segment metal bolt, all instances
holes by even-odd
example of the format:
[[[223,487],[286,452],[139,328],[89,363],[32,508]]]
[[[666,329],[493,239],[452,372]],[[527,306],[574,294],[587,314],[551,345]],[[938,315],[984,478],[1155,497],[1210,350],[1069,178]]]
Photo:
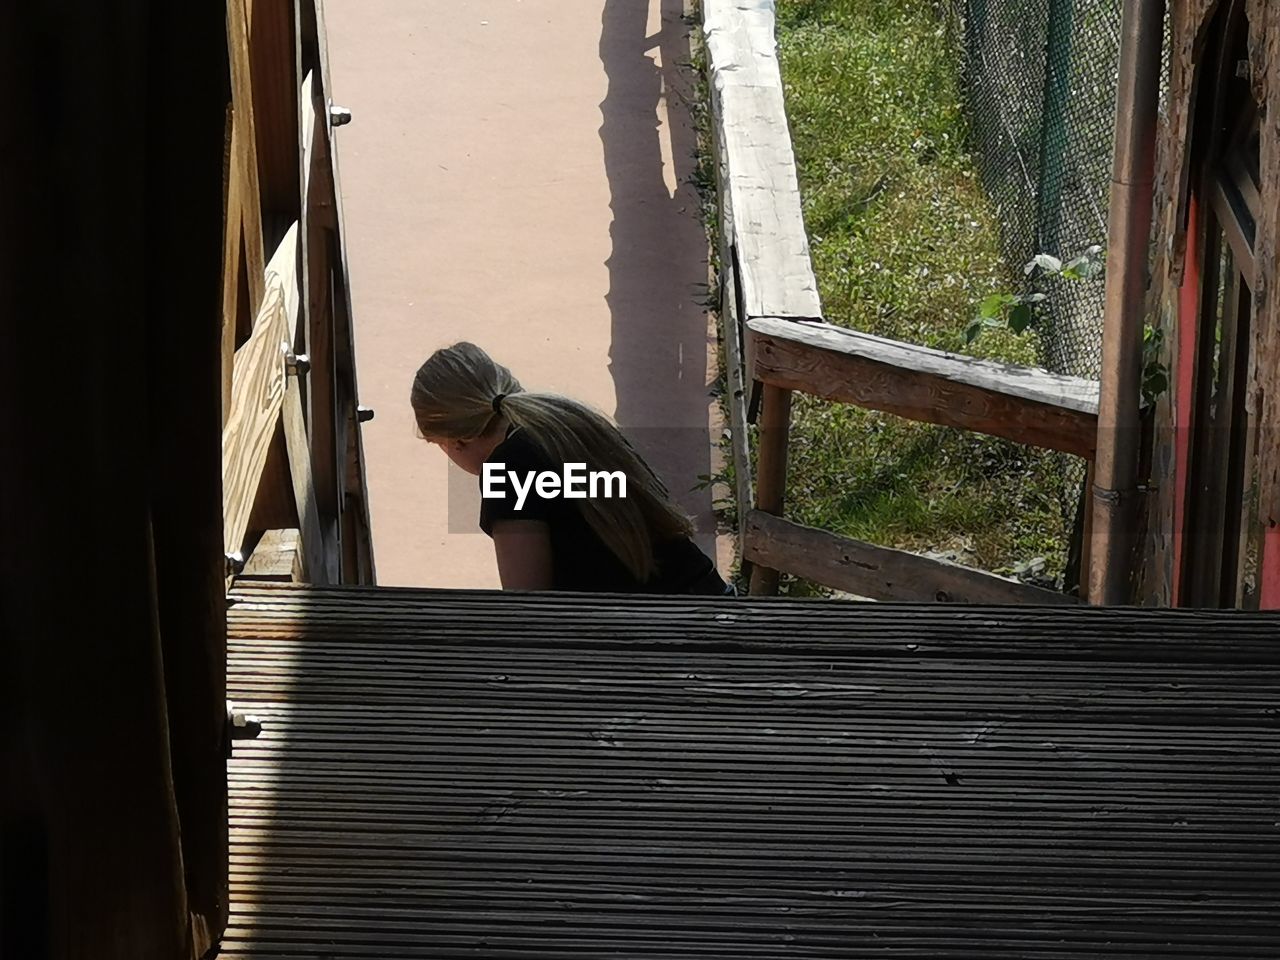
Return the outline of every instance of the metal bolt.
[[[356,414],[358,422],[363,423],[373,420],[375,415],[374,409],[366,406],[357,406],[357,412]]]
[[[351,111],[347,108],[330,103],[329,110],[330,121],[332,126],[336,127],[348,124],[353,119]]]
[[[295,354],[290,351],[286,352],[286,364],[289,375],[298,376],[307,374],[311,370],[311,365],[309,355],[305,354]]]
[[[230,715],[230,734],[232,740],[256,739],[262,731],[262,722],[258,717],[233,710]]]

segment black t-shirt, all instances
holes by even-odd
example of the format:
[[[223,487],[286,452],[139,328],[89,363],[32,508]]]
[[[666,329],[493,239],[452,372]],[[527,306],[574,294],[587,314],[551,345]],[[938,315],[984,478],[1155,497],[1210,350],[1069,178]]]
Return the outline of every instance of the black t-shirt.
[[[481,498],[480,527],[492,537],[494,523],[504,520],[540,520],[548,525],[551,546],[554,590],[572,591],[644,593],[722,593],[725,588],[709,558],[686,536],[656,544],[657,573],[648,583],[638,581],[588,524],[574,499],[538,496],[536,484],[530,487],[520,510],[516,509],[518,496],[505,472],[504,481],[498,488],[503,494],[502,498]],[[531,472],[552,471],[562,475],[563,465],[555,463],[519,429],[510,431],[486,462],[505,465],[504,471],[512,471],[523,478]]]

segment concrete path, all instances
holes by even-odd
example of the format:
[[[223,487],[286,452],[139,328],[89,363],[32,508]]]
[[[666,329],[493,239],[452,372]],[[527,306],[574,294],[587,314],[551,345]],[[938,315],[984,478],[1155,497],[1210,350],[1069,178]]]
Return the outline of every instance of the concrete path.
[[[709,492],[690,489],[712,468],[720,426],[709,387],[716,375],[714,332],[700,303],[706,296],[706,243],[691,175],[696,138],[685,104],[690,85],[683,0],[459,0],[445,5],[412,0],[328,0],[326,7],[334,99],[354,112],[354,121],[337,135],[355,314],[361,401],[378,413],[364,433],[378,581],[387,585],[498,586],[491,543],[475,526],[479,502],[474,480],[446,467],[445,457],[416,438],[408,397],[413,372],[436,347],[469,339],[512,368],[526,387],[575,395],[616,418],[698,523],[704,550],[717,550]]]

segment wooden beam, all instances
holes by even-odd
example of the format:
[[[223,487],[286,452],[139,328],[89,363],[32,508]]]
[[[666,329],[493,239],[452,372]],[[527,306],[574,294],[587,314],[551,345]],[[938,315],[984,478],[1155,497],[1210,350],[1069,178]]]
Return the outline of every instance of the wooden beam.
[[[289,222],[298,218],[300,189],[299,126],[297,55],[295,32],[295,3],[291,0],[260,0],[253,4],[249,19],[249,50],[253,79],[252,94],[258,133],[257,147],[263,209]]]
[[[251,314],[256,315],[263,299],[265,260],[257,136],[257,122],[254,107],[254,87],[249,42],[248,17],[245,0],[227,0],[227,26],[232,94],[233,119],[231,177],[242,231],[243,253],[246,265]]]
[[[704,0],[702,7],[715,124],[727,173],[727,191],[733,214],[731,244],[738,251],[744,317],[775,316],[815,319],[821,317],[820,299],[810,257],[776,51],[773,7],[754,0]]]
[[[763,318],[748,320],[748,346],[752,375],[763,382],[912,419],[1005,437],[1015,441],[1092,458],[1096,443],[1098,382],[1028,368],[967,357],[885,339],[826,324]]]
[[[242,572],[236,577],[237,581],[242,580],[289,582],[298,583],[305,582],[301,550],[301,535],[297,529],[272,529],[264,532],[247,561]]]
[[[1061,605],[1077,603],[1076,598],[956,564],[859,541],[795,523],[758,510],[748,515],[744,555],[760,566],[781,570],[860,597],[876,600],[968,603]]]
[[[266,272],[267,293],[255,319],[252,337],[236,352],[231,391],[231,408],[223,433],[223,472],[224,544],[227,553],[240,553],[285,393],[286,362],[284,353],[297,313],[298,297],[296,273],[297,227],[295,223],[274,255]]]

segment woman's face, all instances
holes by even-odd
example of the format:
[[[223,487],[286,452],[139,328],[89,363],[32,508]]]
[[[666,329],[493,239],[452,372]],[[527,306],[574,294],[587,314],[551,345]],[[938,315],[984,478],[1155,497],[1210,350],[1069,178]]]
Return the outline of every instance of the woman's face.
[[[480,438],[464,440],[437,438],[427,438],[429,442],[439,447],[453,463],[466,472],[477,476],[481,474],[486,457],[490,451],[485,449],[485,445],[479,442]]]

